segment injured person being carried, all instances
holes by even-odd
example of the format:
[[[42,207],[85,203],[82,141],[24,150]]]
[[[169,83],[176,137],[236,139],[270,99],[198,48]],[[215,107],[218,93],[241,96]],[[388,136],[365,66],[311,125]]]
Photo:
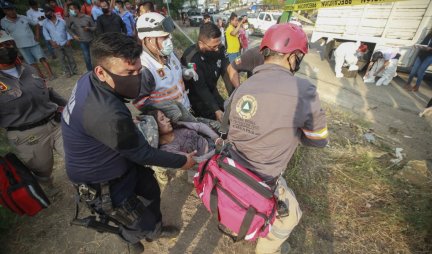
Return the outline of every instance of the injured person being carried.
[[[139,120],[138,127],[148,141],[150,145],[157,147],[162,150],[180,154],[185,154],[196,151],[195,161],[200,162],[209,158],[215,153],[215,145],[216,141],[219,137],[217,133],[211,129],[208,125],[200,122],[185,122],[179,121],[175,123],[171,123],[171,119],[168,118],[163,111],[156,109],[146,112],[138,117]]]

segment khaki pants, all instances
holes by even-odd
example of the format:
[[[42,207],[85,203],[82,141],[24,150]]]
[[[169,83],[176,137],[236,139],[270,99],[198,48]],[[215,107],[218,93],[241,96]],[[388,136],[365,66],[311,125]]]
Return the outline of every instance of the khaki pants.
[[[302,215],[300,208],[293,191],[288,187],[284,179],[280,178],[275,194],[278,196],[278,199],[286,203],[286,204],[289,209],[289,216],[276,219],[270,230],[269,234],[264,238],[259,238],[257,244],[255,252],[258,254],[277,254],[281,253],[281,246],[288,238],[290,234],[295,227],[299,222]]]
[[[53,156],[53,149],[64,158],[63,142],[61,134],[60,124],[52,120],[44,125],[23,131],[7,131],[7,137],[10,144],[14,149],[17,155],[27,167],[31,169],[36,176],[38,180],[42,182],[51,180],[51,176],[53,169],[53,165],[54,161]]]

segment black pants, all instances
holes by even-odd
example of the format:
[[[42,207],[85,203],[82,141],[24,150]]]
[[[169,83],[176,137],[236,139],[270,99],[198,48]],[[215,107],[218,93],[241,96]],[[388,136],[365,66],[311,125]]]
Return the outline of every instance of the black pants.
[[[135,243],[144,238],[152,239],[156,239],[160,236],[162,216],[160,209],[160,189],[156,179],[155,180],[153,169],[142,167],[138,167],[133,169],[125,176],[121,180],[117,181],[110,186],[110,190],[113,207],[122,207],[130,199],[134,199],[138,196],[144,198],[145,202],[139,202],[141,212],[139,218],[129,225],[120,225],[120,231],[121,237],[126,241],[130,243]]]

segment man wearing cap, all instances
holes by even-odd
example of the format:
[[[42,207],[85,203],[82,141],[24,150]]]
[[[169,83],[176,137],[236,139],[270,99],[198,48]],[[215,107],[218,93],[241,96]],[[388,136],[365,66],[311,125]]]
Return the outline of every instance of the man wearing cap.
[[[274,25],[267,30],[260,45],[260,50],[264,57],[264,64],[254,68],[254,75],[237,88],[232,97],[229,116],[230,124],[228,139],[232,144],[231,153],[231,158],[258,175],[265,182],[274,189],[278,200],[276,219],[268,235],[258,240],[255,253],[287,253],[289,246],[286,240],[301,218],[302,214],[293,191],[287,185],[285,180],[282,176],[296,148],[300,143],[308,146],[323,147],[328,143],[328,136],[325,113],[321,107],[319,98],[314,85],[308,80],[295,77],[295,73],[299,70],[301,61],[308,50],[307,36],[301,28],[289,23]]]
[[[32,171],[37,179],[42,185],[50,197],[59,191],[53,190],[53,181],[52,177],[53,163],[53,149],[63,158],[64,153],[59,121],[60,117],[59,113],[67,102],[51,88],[47,87],[46,83],[40,76],[36,69],[29,65],[21,63],[18,57],[18,52],[13,38],[4,31],[0,29],[0,128],[5,128],[9,143],[14,149],[19,157]]]
[[[34,35],[30,25],[33,22],[25,16],[21,15],[17,15],[15,7],[12,3],[8,2],[4,2],[2,7],[6,15],[1,21],[1,27],[14,38],[14,40],[19,51],[24,58],[25,62],[31,65],[38,70],[39,76],[44,77],[39,68],[37,64],[40,61],[44,66],[48,73],[48,78],[53,80],[54,76],[53,73],[49,65],[39,44],[39,29],[36,25],[36,35]]]
[[[145,238],[150,241],[162,237],[175,237],[179,232],[178,228],[162,225],[162,215],[160,209],[160,190],[152,170],[144,165],[155,165],[164,167],[188,169],[195,164],[193,157],[196,152],[183,155],[173,154],[156,149],[150,146],[133,121],[131,113],[125,104],[126,100],[138,97],[142,81],[141,74],[142,65],[139,59],[143,47],[136,43],[135,39],[119,33],[107,33],[98,37],[92,42],[90,50],[94,66],[93,71],[85,74],[79,79],[63,112],[62,119],[62,127],[64,143],[66,172],[70,180],[76,184],[84,184],[97,191],[98,195],[94,197],[94,208],[99,214],[103,214],[118,222],[120,229],[119,235],[133,246],[140,254],[144,250],[140,240]]]
[[[143,110],[147,105],[162,110],[173,122],[182,121],[197,121],[189,112],[191,106],[185,88],[183,78],[198,80],[198,76],[193,68],[187,68],[183,67],[173,51],[174,47],[170,37],[170,34],[175,27],[170,17],[165,18],[162,14],[151,12],[140,16],[137,22],[138,37],[142,41],[143,49],[141,56],[141,64],[146,67],[143,71],[143,76],[147,80],[142,83],[143,86],[139,97],[135,100],[134,104],[138,109]]]

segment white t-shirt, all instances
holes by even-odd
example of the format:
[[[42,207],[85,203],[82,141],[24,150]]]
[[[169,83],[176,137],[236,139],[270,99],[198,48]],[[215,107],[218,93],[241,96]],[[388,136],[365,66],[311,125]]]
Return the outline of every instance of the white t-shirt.
[[[45,14],[43,10],[44,9],[39,8],[36,10],[35,10],[31,8],[26,12],[27,16],[30,20],[32,25],[34,25],[39,24],[41,27],[43,22],[43,21],[45,18]],[[43,19],[39,20],[40,17],[43,17]]]

